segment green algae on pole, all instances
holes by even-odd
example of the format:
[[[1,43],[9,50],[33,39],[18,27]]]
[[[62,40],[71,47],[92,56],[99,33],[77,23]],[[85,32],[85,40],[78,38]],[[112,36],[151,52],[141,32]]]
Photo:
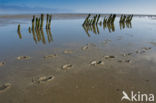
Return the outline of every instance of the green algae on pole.
[[[90,18],[91,14],[88,14],[88,15],[85,20],[83,24],[84,25],[88,24],[88,19]]]
[[[36,22],[35,29],[39,29],[37,28],[38,26],[38,18],[36,18]]]
[[[33,16],[32,23],[32,29],[34,29],[34,28],[35,16]]]
[[[46,28],[48,28],[49,16],[49,14],[47,14],[46,23]]]
[[[99,14],[97,19],[96,24],[98,24],[100,18],[100,14]]]
[[[94,25],[96,23],[97,15],[95,16],[94,17],[92,25]]]
[[[113,16],[111,22],[112,23],[114,23],[116,16],[116,14],[113,14]]]
[[[49,30],[51,27],[51,22],[52,16],[50,14],[49,17],[48,28]]]
[[[40,29],[42,29],[44,24],[44,14],[41,14],[41,22]]]

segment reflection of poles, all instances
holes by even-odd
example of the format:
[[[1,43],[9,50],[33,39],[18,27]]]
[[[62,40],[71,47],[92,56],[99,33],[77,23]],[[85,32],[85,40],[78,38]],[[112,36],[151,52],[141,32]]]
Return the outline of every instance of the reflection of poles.
[[[18,30],[17,30],[19,38],[22,39],[22,35],[20,29],[20,24],[18,24]]]
[[[43,28],[41,30],[41,36],[43,45],[44,44],[46,44],[44,33]]]
[[[92,25],[93,30],[94,34],[97,34],[95,25]]]
[[[97,31],[98,35],[100,33],[99,30],[97,23],[95,26],[96,26]]]
[[[107,25],[106,26],[107,21],[106,17],[104,17],[103,23],[103,27],[104,31],[105,29]]]
[[[128,28],[132,28],[132,26],[131,22],[126,22],[126,27]]]
[[[83,27],[85,31],[88,36],[89,38],[90,36],[90,35],[88,31],[88,27],[84,25],[81,26]]]
[[[125,22],[120,22],[120,28],[121,30],[125,28]]]
[[[37,42],[36,35],[35,34],[35,30],[33,26],[32,30],[33,38],[35,42],[36,44]]]
[[[51,27],[51,22],[52,16],[48,14],[47,13],[46,25],[46,29],[50,29]]]
[[[29,34],[31,34],[31,27],[29,27],[28,30],[29,30]]]
[[[49,29],[49,37],[48,35],[49,44],[52,40],[53,42],[52,32],[51,34],[51,29]]]
[[[47,36],[49,44],[51,41],[53,41],[51,30],[52,29],[46,29]]]
[[[115,33],[115,28],[114,23],[111,23],[113,33],[114,31]]]
[[[125,29],[125,27],[128,28],[132,28],[132,24],[131,23],[133,16],[134,15],[130,15],[126,17],[125,21],[123,21],[121,20],[123,17],[123,16],[120,18],[120,22],[119,21],[121,31],[123,29]]]
[[[40,33],[40,32],[37,28],[36,30],[37,40],[40,41],[41,40]]]
[[[110,33],[111,31],[111,27],[110,23],[107,23],[107,27],[109,31]]]

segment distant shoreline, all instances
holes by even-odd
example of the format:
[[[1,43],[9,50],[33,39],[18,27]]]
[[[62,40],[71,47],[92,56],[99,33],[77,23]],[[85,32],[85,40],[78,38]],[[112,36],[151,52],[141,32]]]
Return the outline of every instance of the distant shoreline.
[[[57,17],[58,19],[70,17],[68,18],[82,18],[86,17],[89,13],[51,13],[54,17],[54,18]],[[6,19],[21,18],[21,19],[24,18],[22,19],[27,18],[32,18],[33,15],[39,16],[41,14],[38,13],[36,14],[0,14],[0,20],[2,18]],[[154,15],[140,14],[132,14],[135,16],[140,16],[138,17],[143,16],[152,17],[156,17],[156,15],[152,14]],[[111,14],[107,13],[108,14],[101,13],[97,13],[97,14],[102,14],[100,15],[102,16],[106,16]],[[89,14],[93,15],[97,15],[96,14],[96,13],[91,13]],[[121,16],[123,14],[116,14],[117,16]],[[129,14],[124,14],[127,15],[131,15]],[[44,13],[45,15],[47,14],[45,13]]]

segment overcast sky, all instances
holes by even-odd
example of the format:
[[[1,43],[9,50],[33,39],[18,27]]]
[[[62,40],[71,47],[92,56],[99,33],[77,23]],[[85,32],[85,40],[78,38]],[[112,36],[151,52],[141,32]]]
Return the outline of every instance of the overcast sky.
[[[37,12],[52,12],[59,13],[63,12],[76,13],[125,13],[144,14],[156,14],[156,0],[0,0],[0,13],[14,12],[14,11],[19,12],[23,11],[28,12],[32,11]]]

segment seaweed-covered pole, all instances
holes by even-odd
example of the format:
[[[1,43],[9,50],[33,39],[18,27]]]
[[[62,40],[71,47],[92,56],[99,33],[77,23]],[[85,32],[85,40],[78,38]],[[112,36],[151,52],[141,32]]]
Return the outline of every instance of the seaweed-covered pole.
[[[20,24],[18,24],[18,28],[17,31],[20,39],[22,39],[22,37],[20,29]]]
[[[38,18],[36,18],[36,23],[35,28],[38,29]]]
[[[48,26],[49,18],[49,14],[47,14],[46,23],[46,27],[48,30]]]
[[[40,29],[43,29],[44,21],[44,14],[41,14],[41,22]]]
[[[126,20],[126,15],[124,15],[123,20],[124,23]]]
[[[89,24],[90,25],[92,25],[94,21],[93,16],[91,19],[90,17]]]
[[[88,14],[88,15],[85,20],[83,24],[84,25],[88,24],[88,19],[90,18],[91,14]]]
[[[133,15],[129,15],[126,19],[126,22],[131,22],[131,21],[133,17]]]
[[[39,29],[41,24],[40,23],[40,17],[38,20],[38,27],[37,28]]]
[[[20,24],[18,24],[18,31],[20,31]]]
[[[48,27],[49,30],[51,27],[51,22],[52,16],[50,14],[49,18]]]
[[[121,15],[119,23],[120,21],[121,23],[123,19],[123,15]]]
[[[34,28],[35,16],[33,16],[32,23],[32,29],[34,29]]]
[[[112,14],[111,14],[108,19],[107,22],[108,23],[110,23],[112,19]]]
[[[96,23],[97,15],[95,16],[94,17],[92,24],[93,25]]]
[[[114,23],[116,16],[116,14],[114,14],[112,18],[111,23]]]
[[[46,44],[46,42],[44,34],[43,28],[41,28],[41,35],[42,43],[45,44]]]
[[[120,22],[126,22],[128,17],[125,15],[121,15],[120,20]]]
[[[96,23],[97,25],[100,18],[100,14],[99,13]]]
[[[106,17],[104,17],[103,24],[106,24],[107,20]]]

